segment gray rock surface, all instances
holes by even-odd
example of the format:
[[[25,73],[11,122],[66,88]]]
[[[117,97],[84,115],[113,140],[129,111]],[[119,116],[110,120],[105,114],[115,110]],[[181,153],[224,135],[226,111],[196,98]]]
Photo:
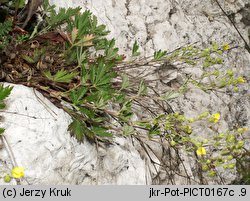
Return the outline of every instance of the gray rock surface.
[[[82,144],[77,143],[75,139],[71,138],[67,130],[68,126],[71,121],[70,117],[62,110],[57,108],[39,93],[30,88],[16,84],[10,96],[7,100],[8,109],[0,115],[4,116],[5,137],[12,151],[18,166],[25,167],[25,180],[21,182],[24,184],[116,184],[146,184],[146,171],[144,162],[129,140],[124,138],[116,138],[113,145],[103,148],[90,144],[86,141]],[[12,166],[10,156],[6,148],[0,149],[0,172],[9,172]],[[16,181],[12,180],[13,184]],[[0,183],[3,184],[1,179]]]
[[[168,167],[171,163],[170,169],[153,165],[138,142],[132,144],[131,139],[116,138],[113,146],[98,150],[95,146],[86,142],[80,145],[72,138],[70,138],[66,128],[71,120],[69,116],[41,97],[46,104],[42,104],[31,89],[21,86],[15,86],[14,91],[8,101],[8,110],[18,114],[4,113],[6,132],[6,137],[13,150],[18,164],[26,167],[27,182],[34,184],[149,184],[181,184],[198,183],[197,176],[193,172],[194,161],[184,153],[180,153],[187,169],[183,170],[181,162],[170,163],[171,150],[162,150],[157,143],[145,141],[156,152],[149,154],[157,163],[159,158],[166,162],[164,167]],[[250,60],[250,55],[244,48],[244,43],[228,19],[219,8],[215,1],[185,0],[172,0],[168,1],[162,0],[86,0],[78,1],[50,0],[59,7],[73,7],[80,6],[84,9],[90,9],[99,19],[100,23],[106,24],[111,33],[111,37],[115,38],[122,54],[129,55],[136,39],[141,45],[141,56],[151,56],[155,50],[161,49],[171,51],[188,44],[198,43],[202,48],[212,41],[219,43],[232,43],[239,46],[224,56],[225,60],[223,68],[233,67],[236,74],[245,76],[246,80],[249,81],[250,70],[249,66]],[[206,93],[197,89],[193,89],[177,101],[173,100],[171,104],[175,111],[182,111],[189,117],[195,116],[208,109],[212,113],[220,111],[221,119],[220,130],[232,129],[237,126],[250,128],[249,85],[247,84],[240,89],[240,93],[233,95],[225,93]],[[249,44],[248,32],[249,26],[249,10],[250,0],[219,0],[224,10],[234,17],[235,24],[245,39]],[[169,75],[163,72],[158,75],[163,81],[158,86],[159,90],[163,90],[165,85],[171,80],[181,76],[173,69]],[[3,148],[0,152],[0,168],[6,169],[11,167],[9,157]],[[225,183],[229,183],[235,179],[235,175],[221,171]],[[201,136],[207,136],[210,131],[201,129],[198,124],[194,129],[195,134]],[[194,68],[188,68],[183,71],[196,75],[203,73]],[[222,181],[214,180],[207,180],[212,184],[218,184]],[[183,172],[189,175],[189,179],[181,176]],[[178,175],[172,168],[179,167]],[[3,165],[4,160],[7,164]]]

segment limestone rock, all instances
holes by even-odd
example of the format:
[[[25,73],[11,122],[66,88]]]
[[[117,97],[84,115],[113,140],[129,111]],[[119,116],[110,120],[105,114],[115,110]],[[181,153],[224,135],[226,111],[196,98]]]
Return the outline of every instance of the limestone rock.
[[[15,85],[13,90],[7,101],[8,108],[1,114],[4,118],[5,137],[18,165],[25,168],[25,179],[22,184],[112,184],[146,184],[146,172],[145,165],[139,154],[133,146],[130,140],[117,137],[114,141],[113,145],[103,148],[96,148],[96,146],[85,141],[83,144],[79,144],[74,138],[71,138],[67,130],[68,126],[71,121],[71,117],[62,110],[57,108],[39,93],[30,88],[20,85]],[[0,172],[9,171],[12,167],[10,155],[6,148],[3,145],[0,150]],[[0,184],[4,184],[2,178]]]
[[[160,158],[164,163],[165,169],[153,163],[137,141],[133,145],[130,138],[115,137],[115,142],[112,146],[97,150],[95,146],[87,142],[79,145],[74,138],[70,138],[67,128],[71,120],[69,116],[40,95],[35,95],[34,90],[23,86],[16,86],[7,102],[9,113],[3,113],[6,131],[6,137],[20,166],[26,167],[26,183],[37,184],[165,184],[197,184],[199,180],[195,174],[194,159],[188,157],[186,153],[179,153],[180,159],[172,163],[170,155],[178,157],[168,149],[162,149],[156,143],[144,141],[153,148],[149,154],[152,160],[158,163]],[[78,1],[50,0],[51,3],[55,3],[59,7],[73,7],[80,6],[84,9],[90,9],[98,18],[100,23],[106,24],[111,33],[110,37],[114,37],[121,52],[129,56],[135,39],[141,44],[141,56],[149,56],[159,49],[171,51],[188,44],[197,44],[203,48],[214,40],[218,43],[231,43],[238,46],[223,57],[225,58],[223,69],[232,68],[237,75],[244,75],[249,83],[249,72],[250,54],[245,50],[243,41],[228,19],[222,12],[215,1],[183,0],[170,1],[160,0],[149,1],[143,0],[82,0]],[[189,117],[195,116],[207,109],[212,113],[220,111],[222,117],[220,130],[233,129],[235,124],[250,128],[249,85],[245,85],[238,94],[234,95],[227,93],[207,93],[194,88],[179,99],[169,102],[175,111],[180,111]],[[229,15],[234,17],[235,24],[245,39],[249,43],[248,33],[249,25],[249,8],[250,0],[218,0]],[[161,85],[156,85],[158,91],[162,91],[171,80],[180,78],[180,74],[171,68],[172,72],[163,71],[158,75],[162,80]],[[11,162],[8,154],[3,147],[0,151],[0,170],[6,170],[11,167]],[[208,136],[212,130],[204,129],[198,125],[193,128],[196,135]],[[199,69],[190,67],[182,70],[186,73],[190,73],[194,76],[198,76],[203,72]],[[236,175],[221,171],[226,184],[234,180]],[[211,179],[207,183],[219,185],[220,181]],[[185,171],[189,176],[189,180],[181,176]],[[183,163],[187,169],[183,169]]]

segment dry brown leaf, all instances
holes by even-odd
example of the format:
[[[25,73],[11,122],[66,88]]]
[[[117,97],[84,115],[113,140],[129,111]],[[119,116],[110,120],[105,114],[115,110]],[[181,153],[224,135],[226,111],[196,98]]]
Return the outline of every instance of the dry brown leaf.
[[[96,37],[92,34],[88,34],[84,36],[80,41],[75,44],[77,46],[83,46],[87,47],[88,46],[92,46],[93,45],[93,41],[92,40]]]
[[[78,33],[78,29],[75,27],[74,27],[71,34],[71,44],[73,44],[74,43]]]
[[[45,42],[49,40],[52,42],[57,43],[61,43],[67,41],[68,41],[68,37],[65,33],[61,32],[51,31],[53,32],[50,32],[40,35],[36,37],[36,40],[40,42]]]
[[[62,96],[62,92],[56,91],[51,91],[50,93],[51,97],[60,98],[62,97],[61,94]]]

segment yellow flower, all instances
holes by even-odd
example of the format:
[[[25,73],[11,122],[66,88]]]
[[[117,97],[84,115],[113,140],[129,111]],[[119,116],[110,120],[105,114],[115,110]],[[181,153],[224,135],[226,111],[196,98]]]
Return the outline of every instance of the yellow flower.
[[[202,155],[206,155],[206,149],[203,147],[199,147],[196,151],[196,152],[198,156]]]
[[[224,44],[223,46],[223,50],[226,51],[230,49],[230,48],[229,44]]]
[[[243,127],[243,132],[247,132],[248,130],[248,128],[247,127]]]
[[[236,130],[240,133],[242,133],[248,131],[248,128],[244,127],[243,128],[239,128]]]
[[[219,121],[220,119],[220,113],[216,113],[212,115],[209,119],[210,122],[214,122],[215,123]]]
[[[245,81],[243,77],[238,77],[237,80],[238,83],[245,83]]]
[[[24,168],[22,167],[14,167],[12,170],[12,177],[15,178],[19,179],[20,178],[24,177]]]

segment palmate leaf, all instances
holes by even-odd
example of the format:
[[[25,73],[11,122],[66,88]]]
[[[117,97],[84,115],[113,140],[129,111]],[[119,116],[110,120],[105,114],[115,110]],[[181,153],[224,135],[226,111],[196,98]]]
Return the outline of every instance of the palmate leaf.
[[[135,131],[134,127],[126,125],[124,125],[123,128],[123,135],[127,136],[131,135],[135,133]]]
[[[37,62],[34,60],[34,59],[27,55],[22,55],[22,58],[30,64],[33,64]]]
[[[105,36],[110,32],[105,30],[107,26],[103,25],[98,25],[96,16],[93,16],[91,12],[88,9],[81,14],[75,15],[74,20],[68,21],[67,31],[71,33],[74,30],[72,29],[77,29],[78,31],[76,39],[79,41],[84,36],[88,34],[92,34],[98,38],[102,36]]]
[[[112,71],[113,64],[111,63],[104,63],[103,59],[101,58],[98,59],[98,64],[95,64],[91,65],[90,70],[90,80],[92,84],[96,87],[102,88],[106,88],[106,87],[110,86],[111,82],[111,81],[115,76],[116,74]]]
[[[12,85],[10,88],[10,86],[4,87],[3,84],[0,84],[0,100],[1,102],[7,97],[10,95],[11,91],[13,89]]]
[[[139,87],[138,94],[138,96],[145,95],[147,94],[147,87],[144,80],[141,80]]]
[[[2,40],[2,37],[6,35],[11,31],[12,27],[12,21],[11,20],[7,20],[3,23],[0,23],[0,40]]]
[[[180,93],[172,91],[170,91],[165,94],[161,96],[160,95],[160,100],[165,100],[166,101],[174,99],[180,96]]]
[[[55,7],[55,5],[50,5],[49,0],[43,0],[43,5],[42,3],[43,10],[47,12],[51,12],[51,11],[55,10],[56,5]]]
[[[81,101],[84,96],[88,90],[85,86],[82,86],[80,87],[76,90],[74,90],[70,92],[70,97],[73,104],[76,105],[80,104]]]
[[[100,36],[105,36],[111,31],[107,31],[106,29],[106,26],[102,24],[100,25],[98,25],[97,17],[96,16],[92,16],[91,25],[91,32],[92,32],[99,35]]]
[[[73,16],[76,16],[81,13],[80,12],[81,8],[79,7],[75,8],[68,8],[67,10],[64,8],[60,8],[58,12],[56,12],[54,8],[50,10],[50,16],[46,18],[47,21],[50,29],[52,29],[61,25],[65,23],[65,22],[70,20]]]
[[[128,75],[124,74],[122,76],[121,74],[122,80],[122,85],[120,90],[122,90],[128,88],[130,84],[129,82],[129,78]]]
[[[96,116],[95,111],[94,111],[90,109],[88,109],[84,107],[79,106],[79,111],[85,115],[92,120],[94,120],[95,116]]]
[[[76,118],[75,118],[71,124],[69,125],[68,130],[69,131],[70,131],[71,136],[74,136],[79,142],[83,142],[85,137],[91,142],[93,142],[95,139],[95,134],[87,127],[86,123]]]
[[[111,88],[110,90],[106,90],[98,89],[98,90],[94,92],[90,92],[92,93],[84,99],[89,102],[93,102],[95,106],[96,107],[100,109],[106,106],[107,106],[107,104],[113,97],[110,92]]]
[[[121,55],[118,54],[119,49],[115,47],[115,39],[113,39],[109,41],[108,40],[106,41],[105,54],[105,59],[108,60],[112,60],[114,59],[120,61],[118,60],[122,60]]]
[[[68,131],[70,131],[71,136],[74,136],[77,140],[82,142],[84,139],[84,130],[86,130],[87,129],[86,124],[82,122],[77,119],[74,119],[72,123],[70,125],[69,124]]]
[[[127,122],[131,119],[133,115],[132,108],[132,100],[129,100],[124,103],[123,104],[121,110],[119,112],[119,118],[125,122]]]
[[[165,55],[166,57],[166,53],[168,52],[160,50],[155,52],[154,53],[154,60],[156,61],[162,59]]]
[[[58,71],[57,71],[55,75],[52,75],[50,71],[43,72],[45,73],[43,74],[50,80],[56,82],[60,82],[67,83],[71,82],[71,80],[79,73],[75,72],[70,72],[70,73],[67,71],[63,69],[62,69]]]
[[[107,129],[102,127],[93,127],[92,130],[95,134],[101,137],[111,137],[114,135],[112,133],[108,132],[107,133]]]

